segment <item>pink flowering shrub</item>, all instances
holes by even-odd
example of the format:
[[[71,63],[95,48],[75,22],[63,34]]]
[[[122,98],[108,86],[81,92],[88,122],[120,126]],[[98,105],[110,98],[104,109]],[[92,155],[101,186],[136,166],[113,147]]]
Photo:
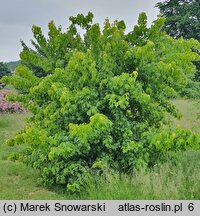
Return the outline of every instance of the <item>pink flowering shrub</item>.
[[[11,113],[16,112],[22,112],[24,111],[21,105],[19,104],[21,103],[15,102],[8,102],[6,99],[6,95],[12,92],[8,90],[0,90],[0,113],[11,112]]]

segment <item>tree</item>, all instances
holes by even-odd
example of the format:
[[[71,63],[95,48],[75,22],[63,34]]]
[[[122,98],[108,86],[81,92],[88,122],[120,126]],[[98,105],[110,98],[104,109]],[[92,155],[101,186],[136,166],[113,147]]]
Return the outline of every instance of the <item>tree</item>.
[[[157,3],[156,5],[159,9],[162,16],[166,18],[164,29],[169,35],[176,39],[182,37],[186,39],[193,38],[194,38],[199,41],[200,41],[200,36],[199,32],[200,26],[200,1],[198,0],[165,0],[167,1]],[[195,75],[195,80],[200,81],[200,61],[196,61],[193,63],[197,66],[197,71]],[[198,49],[197,52],[199,52]]]
[[[36,50],[24,49],[20,56],[27,65],[19,65],[16,70],[16,74],[11,77],[4,77],[3,80],[7,83],[13,84],[18,91],[18,95],[14,95],[11,99],[21,101],[26,109],[32,113],[27,125],[15,138],[8,141],[8,145],[24,144],[25,148],[19,158],[40,171],[43,182],[49,185],[55,184],[62,185],[70,191],[79,191],[83,189],[89,177],[100,174],[106,170],[116,170],[120,172],[130,172],[141,167],[153,166],[161,158],[167,156],[170,151],[183,150],[188,148],[199,149],[199,136],[179,129],[174,132],[170,131],[165,131],[159,135],[167,121],[165,117],[166,112],[178,117],[178,113],[174,106],[168,101],[168,97],[176,95],[176,91],[184,87],[189,77],[194,75],[195,67],[191,62],[199,57],[191,48],[199,48],[200,44],[195,39],[187,40],[181,39],[175,40],[162,31],[164,19],[159,17],[149,29],[147,25],[147,18],[145,13],[140,14],[137,26],[126,35],[125,31],[126,27],[124,21],[115,21],[112,25],[107,18],[102,31],[98,23],[92,24],[93,16],[90,12],[87,16],[79,15],[70,18],[71,24],[66,32],[61,32],[61,27],[57,27],[50,21],[48,38],[44,37],[39,27],[34,27],[35,45]],[[77,32],[77,25],[84,30],[84,38],[80,37]],[[43,76],[38,77],[36,70],[38,66],[43,69]],[[162,145],[162,140],[165,140],[165,146]]]
[[[8,68],[9,68],[10,71],[14,71],[15,69],[18,65],[19,63],[20,65],[20,61],[10,61],[12,62],[8,62],[6,63]]]
[[[70,17],[71,22],[72,22],[68,29],[64,34],[61,27],[62,26],[56,27],[53,21],[49,22],[48,26],[49,30],[48,35],[48,39],[46,39],[40,27],[34,25],[32,28],[33,35],[35,40],[31,40],[33,46],[35,50],[28,48],[26,44],[22,41],[21,42],[23,49],[20,55],[21,59],[21,63],[31,69],[37,77],[43,77],[51,73],[56,68],[65,68],[68,62],[70,53],[75,49],[84,50],[84,45],[78,32],[76,28],[76,24],[81,26],[82,28],[86,29],[90,27],[90,22],[92,21],[93,15],[92,13],[88,13],[88,14],[85,18],[81,13],[76,17]]]
[[[194,38],[200,41],[200,36],[199,32],[200,26],[200,4],[199,0],[165,0],[167,1],[157,3],[156,5],[159,9],[162,16],[166,17],[165,29],[169,35],[175,38],[178,38],[182,36],[187,39],[192,38]]]
[[[10,71],[5,63],[1,62],[0,63],[0,80],[3,76],[8,75],[6,76],[10,75],[11,72]]]

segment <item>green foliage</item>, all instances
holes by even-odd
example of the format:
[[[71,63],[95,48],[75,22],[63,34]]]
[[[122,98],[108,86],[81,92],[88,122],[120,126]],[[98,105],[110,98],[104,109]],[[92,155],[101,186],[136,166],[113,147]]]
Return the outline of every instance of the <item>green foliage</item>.
[[[179,113],[167,98],[175,95],[177,91],[185,86],[189,78],[194,76],[195,68],[192,62],[199,57],[191,48],[196,48],[200,46],[196,40],[175,40],[162,31],[164,21],[161,17],[148,29],[146,25],[148,19],[144,13],[140,15],[138,23],[131,32],[125,35],[125,22],[116,20],[112,25],[107,18],[104,25],[102,32],[98,24],[92,24],[93,16],[90,12],[87,16],[80,15],[70,18],[71,23],[67,31],[62,34],[61,27],[56,27],[53,22],[49,22],[49,31],[48,38],[44,37],[40,28],[35,26],[33,28],[34,37],[38,43],[34,42],[36,50],[32,50],[25,46],[20,56],[25,65],[21,65],[17,68],[15,76],[3,78],[4,82],[13,84],[18,91],[18,95],[11,98],[21,101],[32,114],[26,127],[13,139],[8,141],[8,145],[23,144],[27,147],[20,157],[24,161],[40,171],[42,181],[48,185],[56,184],[65,186],[68,190],[73,192],[82,190],[91,174],[100,174],[109,168],[122,172],[129,172],[140,167],[145,167],[155,164],[157,160],[169,150],[184,150],[178,140],[187,132],[175,131],[178,135],[177,140],[166,139],[167,146],[172,140],[174,147],[154,146],[151,141],[153,133],[159,134],[161,126],[166,125],[166,112],[178,117]],[[163,132],[160,137],[156,134],[156,140],[161,140],[172,132]],[[77,32],[77,25],[85,31],[83,39]],[[190,147],[196,147],[199,140],[198,136],[193,139],[194,143]],[[38,76],[37,72],[42,72],[42,76]]]
[[[81,194],[70,194],[63,188],[58,187],[45,188],[38,185],[37,179],[40,174],[35,170],[30,167],[16,161],[15,162],[6,160],[12,156],[12,160],[15,160],[20,148],[24,148],[24,145],[10,147],[5,144],[4,141],[21,129],[25,123],[24,118],[27,116],[23,114],[4,114],[0,116],[0,172],[0,199],[7,200],[11,199],[26,200],[41,199],[46,200],[50,199],[75,200],[119,200],[146,199],[150,200],[157,199],[187,199],[200,199],[200,186],[199,182],[200,176],[200,151],[187,151],[177,155],[179,159],[178,163],[170,160],[163,164],[158,164],[149,170],[140,170],[129,175],[116,172],[112,172],[109,170],[105,170],[101,176],[95,175],[87,179],[87,186]],[[184,110],[186,106],[190,110],[183,113],[188,125],[192,127],[192,124],[195,120],[194,116],[197,110],[193,103],[185,100],[178,101],[176,101]],[[200,130],[200,124],[197,124],[195,128]],[[97,167],[101,163],[96,163]],[[182,126],[186,125],[185,121]]]
[[[179,128],[174,129],[163,130],[163,129],[158,130],[154,130],[143,133],[141,140],[142,144],[143,142],[143,147],[146,146],[148,150],[147,150],[149,157],[148,161],[150,166],[155,165],[157,162],[159,157],[161,161],[162,161],[175,155],[174,153],[181,151],[186,151],[191,149],[196,150],[200,150],[200,135],[188,129],[186,130]]]
[[[200,30],[200,21],[199,0],[165,0],[167,1],[157,3],[156,7],[158,7],[160,11],[161,15],[167,18],[165,29],[172,37],[177,38],[183,36],[188,39],[190,38],[194,38],[200,41],[199,28]]]
[[[180,95],[188,98],[199,99],[200,99],[200,82],[196,82],[192,80],[189,80],[186,87],[180,92]]]
[[[12,62],[7,62],[6,64],[10,71],[14,71],[16,67],[20,64],[20,61],[10,61]]]
[[[183,37],[187,39],[193,38],[199,41],[200,41],[200,36],[199,32],[200,26],[200,9],[199,11],[200,5],[199,0],[165,0],[164,2],[160,2],[156,4],[156,7],[158,7],[162,16],[166,18],[166,23],[165,21],[164,29],[168,34],[174,38],[178,38]],[[200,61],[196,61],[193,63],[197,66],[197,71],[195,75],[195,81],[200,81]],[[198,54],[200,49],[196,50]]]
[[[11,72],[10,71],[5,63],[1,62],[0,63],[0,79],[4,76],[6,75],[9,76]]]

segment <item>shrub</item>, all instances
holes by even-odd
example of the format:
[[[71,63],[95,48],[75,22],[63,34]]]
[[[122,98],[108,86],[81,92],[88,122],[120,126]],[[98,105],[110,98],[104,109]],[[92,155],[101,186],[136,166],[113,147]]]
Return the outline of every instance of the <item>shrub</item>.
[[[9,77],[4,77],[4,81],[14,85],[20,94],[16,96],[16,100],[23,102],[24,106],[33,114],[24,130],[7,143],[11,145],[24,143],[28,147],[23,153],[21,159],[41,171],[41,179],[48,185],[56,184],[65,186],[70,191],[79,191],[83,188],[91,174],[100,174],[107,169],[112,169],[122,172],[128,172],[140,167],[145,167],[156,163],[159,158],[158,154],[166,154],[166,147],[157,143],[169,135],[159,134],[159,130],[166,122],[165,116],[166,112],[178,117],[178,113],[174,106],[168,102],[167,98],[176,94],[176,91],[182,88],[186,85],[189,76],[194,74],[195,68],[192,62],[199,57],[191,48],[200,46],[196,40],[173,39],[161,30],[164,22],[162,18],[157,19],[151,27],[147,29],[147,17],[143,12],[140,16],[138,22],[133,31],[125,34],[125,22],[116,20],[112,25],[107,18],[101,32],[99,24],[92,24],[93,15],[89,13],[86,17],[80,14],[76,17],[70,17],[71,24],[68,30],[62,34],[61,27],[56,28],[53,22],[49,22],[49,39],[45,38],[39,27],[33,27],[36,51],[29,49],[24,45],[24,49],[21,54],[21,59],[27,62],[16,69],[16,75]],[[76,29],[77,25],[85,30],[84,38],[81,38]],[[169,149],[179,149],[179,141],[172,140],[175,147]],[[39,67],[43,72],[40,78],[34,70]],[[152,131],[157,131],[156,139],[151,136]],[[153,139],[158,140],[152,145]],[[168,139],[163,144],[172,141]]]
[[[192,81],[188,81],[188,84],[186,86],[180,93],[181,96],[192,99],[200,99],[200,82],[194,81],[190,80]]]
[[[9,102],[6,100],[6,96],[10,94],[11,94],[11,92],[7,90],[0,90],[0,113],[4,113],[9,112],[13,113],[14,112],[22,112],[24,111],[20,103],[16,102]]]

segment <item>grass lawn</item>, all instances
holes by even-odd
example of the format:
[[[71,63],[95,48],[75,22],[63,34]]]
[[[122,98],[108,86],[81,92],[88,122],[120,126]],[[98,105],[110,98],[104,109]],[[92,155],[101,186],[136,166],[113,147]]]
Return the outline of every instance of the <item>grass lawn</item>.
[[[200,116],[197,118],[200,113],[200,104],[196,103],[198,102],[188,100],[180,99],[175,99],[177,100],[172,100],[172,103],[177,106],[182,115],[182,118],[179,120],[173,118],[173,122],[175,126],[180,126],[185,129],[190,129],[196,132],[200,133]]]
[[[18,131],[23,128],[24,122],[25,114],[1,114],[0,117],[0,200],[11,199],[63,199],[63,197],[45,189],[37,186],[37,179],[38,175],[36,171],[29,167],[28,168],[23,164],[18,162],[14,162],[6,160],[10,153],[14,152],[18,146],[10,147],[5,144],[5,140],[7,139]]]
[[[30,167],[26,167],[23,163],[8,161],[7,159],[11,153],[16,151],[21,146],[7,147],[4,141],[24,127],[24,122],[25,114],[0,114],[0,199],[5,200],[14,199],[41,199],[45,200],[52,199],[166,199],[200,199],[200,152],[186,152],[180,155],[180,163],[175,166],[169,163],[155,167],[155,169],[151,172],[145,173],[141,171],[133,176],[113,174],[108,173],[107,175],[95,181],[95,179],[90,182],[87,191],[78,195],[71,195],[59,189],[48,189],[38,185],[37,181],[38,173]],[[175,125],[179,125],[184,128],[190,128],[196,132],[200,132],[200,121],[196,117],[198,109],[194,102],[183,100],[172,100],[179,108],[183,115],[181,120],[173,120]]]

